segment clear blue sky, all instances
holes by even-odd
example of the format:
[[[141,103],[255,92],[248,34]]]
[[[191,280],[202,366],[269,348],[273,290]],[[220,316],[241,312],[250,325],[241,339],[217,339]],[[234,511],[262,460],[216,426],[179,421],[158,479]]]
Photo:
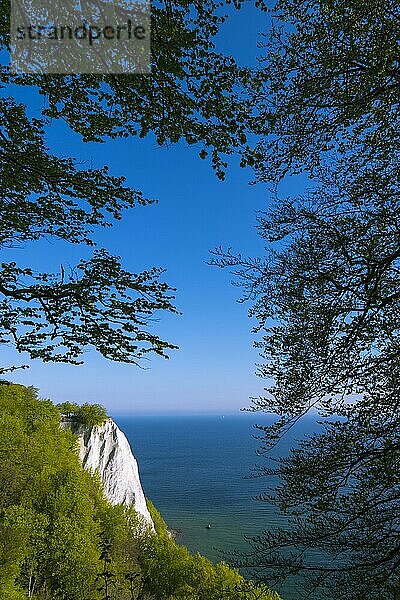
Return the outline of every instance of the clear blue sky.
[[[262,186],[248,185],[253,173],[239,168],[236,161],[232,162],[225,182],[219,182],[207,162],[199,160],[197,150],[181,144],[168,149],[157,147],[153,139],[108,141],[103,144],[84,144],[61,125],[55,123],[50,132],[50,145],[54,152],[92,161],[94,166],[108,164],[112,173],[125,175],[130,185],[159,200],[157,205],[135,208],[111,229],[99,231],[96,239],[100,245],[121,256],[126,269],[137,271],[156,265],[167,268],[166,280],[177,289],[176,303],[183,315],[162,317],[157,326],[159,334],[179,346],[168,361],[153,357],[142,371],[134,366],[108,362],[92,351],[85,354],[85,365],[79,367],[32,362],[29,370],[15,372],[9,379],[38,387],[42,395],[56,401],[101,402],[114,414],[141,413],[232,413],[249,404],[248,397],[260,394],[264,385],[254,374],[254,364],[258,358],[252,346],[251,322],[247,316],[247,307],[236,302],[240,292],[230,284],[230,273],[205,265],[209,250],[218,245],[231,246],[245,253],[260,254],[263,246],[255,231],[257,210],[264,209],[268,200],[267,190]],[[233,17],[220,39],[220,46],[236,55],[241,62],[255,62],[257,32],[268,28],[267,18],[250,6]],[[28,262],[41,269],[58,270],[60,264],[74,264],[82,254],[82,248],[70,247],[49,241],[15,250],[15,256],[21,262]],[[15,360],[8,351],[3,353],[3,361]]]

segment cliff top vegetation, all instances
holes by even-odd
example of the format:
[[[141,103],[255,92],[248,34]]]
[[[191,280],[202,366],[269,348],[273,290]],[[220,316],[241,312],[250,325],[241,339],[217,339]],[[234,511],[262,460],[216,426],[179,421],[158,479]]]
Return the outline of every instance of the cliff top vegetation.
[[[102,425],[108,418],[107,410],[101,405],[96,403],[92,404],[87,403],[80,405],[69,402],[64,402],[56,406],[61,414],[74,420],[79,424],[90,428]]]

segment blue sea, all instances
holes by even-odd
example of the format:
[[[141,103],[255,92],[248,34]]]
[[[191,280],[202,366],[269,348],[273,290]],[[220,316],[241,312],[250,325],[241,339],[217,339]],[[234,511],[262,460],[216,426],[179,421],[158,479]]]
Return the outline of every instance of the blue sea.
[[[252,437],[258,434],[253,425],[257,423],[266,423],[267,416],[256,414],[241,413],[236,416],[216,416],[120,417],[115,420],[127,436],[139,464],[142,482],[146,496],[150,498],[162,515],[169,527],[179,532],[178,542],[185,545],[193,552],[198,551],[215,562],[222,560],[231,561],[224,552],[247,551],[252,550],[244,538],[259,534],[266,529],[273,529],[284,523],[282,518],[271,505],[254,500],[255,496],[268,488],[272,481],[267,478],[248,478],[256,464],[263,464],[263,458],[255,454],[260,442]],[[295,584],[288,582],[279,590],[284,600],[292,600],[296,598]],[[280,451],[285,453],[294,440],[287,439]]]

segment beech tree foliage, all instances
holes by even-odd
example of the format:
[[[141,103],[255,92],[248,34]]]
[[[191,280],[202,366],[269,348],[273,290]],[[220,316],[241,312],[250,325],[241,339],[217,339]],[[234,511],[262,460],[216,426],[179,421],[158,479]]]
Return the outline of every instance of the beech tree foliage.
[[[275,24],[264,46],[265,54],[255,75],[253,100],[261,116],[255,127],[264,137],[257,147],[257,179],[275,184],[272,205],[258,217],[258,230],[265,242],[265,255],[253,259],[217,248],[213,262],[233,270],[244,289],[243,299],[252,302],[251,316],[255,318],[261,362],[257,372],[266,382],[265,396],[254,399],[252,408],[276,415],[272,426],[260,427],[260,454],[267,457],[257,474],[279,477],[276,488],[261,488],[259,500],[275,504],[288,520],[288,526],[273,532],[268,528],[252,541],[253,551],[241,561],[271,583],[301,573],[305,597],[362,600],[393,600],[399,596],[400,557],[400,531],[398,518],[400,507],[400,387],[400,275],[399,114],[400,68],[398,55],[399,9],[397,3],[313,0],[294,2],[282,0],[275,5]],[[283,178],[303,172],[309,179],[308,189],[299,195],[283,199],[278,188]],[[272,461],[270,452],[290,430],[302,438],[287,456]],[[311,410],[320,423],[314,434],[301,436],[302,423]]]
[[[238,92],[246,81],[247,71],[238,67],[233,58],[216,53],[213,40],[224,20],[225,4],[208,0],[204,2],[154,2],[152,10],[152,71],[150,75],[15,75],[3,63],[0,67],[1,98],[0,103],[0,247],[5,248],[49,238],[95,247],[95,228],[109,226],[129,208],[150,202],[138,191],[128,187],[123,177],[110,174],[107,168],[88,168],[73,159],[57,156],[49,150],[46,141],[47,128],[60,119],[85,142],[102,142],[108,139],[153,135],[159,145],[180,142],[197,145],[201,158],[210,157],[217,176],[224,178],[225,156],[247,147],[248,105]],[[112,256],[104,249],[94,248],[93,257],[83,259],[73,268],[62,267],[58,273],[43,273],[33,270],[30,263],[2,262],[0,268],[0,339],[2,344],[13,344],[17,350],[44,361],[79,363],[84,349],[92,345],[106,358],[136,364],[150,351],[165,357],[174,346],[158,337],[151,326],[154,315],[160,311],[175,312],[172,288],[163,281],[163,270],[158,267],[134,274],[124,270],[119,257]],[[4,54],[9,48],[9,4],[6,0],[0,6],[0,43]],[[28,87],[42,97],[41,106],[33,111],[19,99],[27,96]],[[238,9],[243,2],[235,0],[234,4]]]
[[[251,84],[254,129],[261,137],[255,156],[258,178],[263,181],[279,181],[284,174],[306,170],[316,177],[320,166],[337,160],[339,154],[346,157],[346,167],[354,172],[362,167],[373,164],[383,166],[394,159],[393,150],[399,146],[398,110],[400,69],[398,47],[400,28],[398,3],[387,0],[356,0],[349,2],[342,0],[277,0],[271,9],[272,29],[264,35],[259,66]]]

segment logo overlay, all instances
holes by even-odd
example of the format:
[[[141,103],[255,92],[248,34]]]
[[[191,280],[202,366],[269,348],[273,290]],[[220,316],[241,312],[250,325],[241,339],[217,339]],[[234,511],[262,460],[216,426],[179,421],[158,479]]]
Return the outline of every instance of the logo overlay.
[[[11,68],[14,73],[23,74],[38,74],[51,73],[55,74],[136,73],[150,73],[150,38],[151,28],[150,3],[146,0],[11,0]]]

